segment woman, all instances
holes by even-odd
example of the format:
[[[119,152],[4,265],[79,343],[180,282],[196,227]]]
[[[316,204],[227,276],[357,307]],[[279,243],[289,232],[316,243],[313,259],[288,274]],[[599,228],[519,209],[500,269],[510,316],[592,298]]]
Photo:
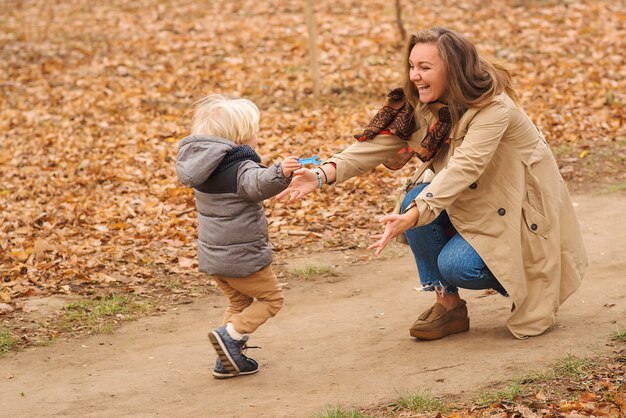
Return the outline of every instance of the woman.
[[[368,171],[379,164],[416,155],[425,162],[404,190],[408,191],[396,213],[381,217],[385,232],[372,236],[376,242],[369,247],[379,254],[395,236],[406,240],[414,254],[423,290],[433,291],[437,302],[419,317],[409,331],[414,338],[435,339],[470,329],[466,303],[459,295],[458,289],[493,289],[512,298],[513,305],[507,324],[514,337],[524,338],[541,334],[554,323],[557,309],[580,285],[587,263],[579,225],[568,193],[553,156],[543,136],[519,105],[508,72],[480,57],[472,43],[458,33],[442,28],[435,28],[412,35],[407,43],[404,93],[396,91],[355,143],[315,170],[302,169],[295,172],[296,177],[279,198],[289,194],[292,200],[299,199],[324,184],[338,183]],[[430,183],[415,184],[428,167],[436,174]]]

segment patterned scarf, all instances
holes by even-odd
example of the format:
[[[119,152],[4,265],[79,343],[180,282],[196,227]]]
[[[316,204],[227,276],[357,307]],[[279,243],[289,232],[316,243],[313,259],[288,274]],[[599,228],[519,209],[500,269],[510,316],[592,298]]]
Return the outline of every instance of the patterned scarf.
[[[413,133],[417,130],[413,114],[413,107],[407,102],[402,88],[396,88],[389,92],[384,106],[377,113],[362,133],[354,136],[358,141],[372,140],[376,135],[395,135],[407,142]],[[383,163],[388,169],[395,170],[402,168],[414,154],[424,162],[430,160],[440,148],[449,142],[449,135],[452,124],[450,113],[446,105],[437,102],[428,105],[432,112],[437,116],[437,120],[429,129],[425,137],[421,142],[419,148],[415,150],[407,144],[398,151],[395,156]]]
[[[261,157],[248,145],[241,145],[227,152],[217,168],[216,167],[215,173],[220,172],[225,170],[241,161],[250,160],[260,164],[261,162]]]

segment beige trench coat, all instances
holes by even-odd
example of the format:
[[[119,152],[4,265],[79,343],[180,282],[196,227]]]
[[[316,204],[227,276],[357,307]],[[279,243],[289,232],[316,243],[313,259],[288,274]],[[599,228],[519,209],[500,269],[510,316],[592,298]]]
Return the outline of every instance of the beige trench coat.
[[[553,325],[558,308],[580,285],[587,263],[581,232],[566,186],[560,174],[554,157],[542,134],[523,111],[506,94],[501,94],[489,105],[481,109],[468,109],[459,122],[449,146],[441,149],[434,158],[430,168],[437,174],[415,200],[420,216],[417,226],[430,223],[445,209],[455,228],[477,252],[511,297],[514,306],[506,324],[516,338],[539,335]],[[327,161],[337,164],[337,182],[341,182],[370,170],[396,153],[406,143],[395,136],[378,136],[371,141],[355,143]],[[417,120],[419,128],[409,142],[415,148],[435,119]]]

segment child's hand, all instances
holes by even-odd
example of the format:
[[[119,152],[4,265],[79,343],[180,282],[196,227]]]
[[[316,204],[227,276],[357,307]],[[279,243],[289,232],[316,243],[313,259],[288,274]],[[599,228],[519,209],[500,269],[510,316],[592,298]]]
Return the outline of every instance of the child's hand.
[[[290,156],[286,158],[281,162],[281,164],[282,170],[285,177],[290,177],[294,171],[300,168],[301,168],[301,164],[299,163],[298,158],[297,156]]]

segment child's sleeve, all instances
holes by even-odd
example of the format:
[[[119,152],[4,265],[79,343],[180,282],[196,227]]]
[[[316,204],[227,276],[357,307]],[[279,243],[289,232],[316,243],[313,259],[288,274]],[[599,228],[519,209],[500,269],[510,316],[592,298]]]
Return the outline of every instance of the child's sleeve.
[[[256,202],[265,200],[276,195],[285,189],[289,185],[291,178],[286,178],[282,171],[281,165],[277,163],[269,167],[263,167],[252,161],[246,161],[240,165],[238,172],[238,194],[244,198]]]

